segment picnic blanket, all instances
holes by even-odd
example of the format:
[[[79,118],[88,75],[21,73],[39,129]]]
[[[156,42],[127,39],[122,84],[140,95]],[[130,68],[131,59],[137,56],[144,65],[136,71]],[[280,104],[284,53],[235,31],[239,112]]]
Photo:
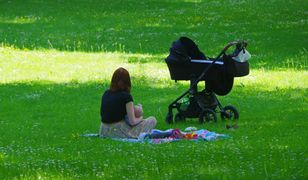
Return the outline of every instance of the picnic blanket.
[[[110,139],[127,142],[150,143],[157,144],[171,142],[186,140],[193,141],[215,141],[221,139],[226,139],[230,137],[229,135],[225,134],[221,134],[209,131],[205,129],[196,130],[198,129],[194,127],[189,127],[182,131],[178,129],[172,129],[164,130],[154,129],[147,133],[141,133],[137,139],[129,138],[112,138]],[[89,137],[101,137],[97,134],[83,134],[80,136]]]

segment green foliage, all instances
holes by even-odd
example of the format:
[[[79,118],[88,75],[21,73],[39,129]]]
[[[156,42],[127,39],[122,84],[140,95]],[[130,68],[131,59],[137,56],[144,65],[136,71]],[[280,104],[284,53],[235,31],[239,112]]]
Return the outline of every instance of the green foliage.
[[[307,131],[308,94],[307,47],[307,21],[305,17],[307,6],[305,1],[209,1],[187,0],[143,1],[82,1],[48,1],[44,0],[26,1],[13,1],[0,2],[0,173],[0,179],[35,179],[39,178],[54,179],[91,179],[95,178],[110,179],[276,179],[304,179],[308,177]],[[195,118],[182,123],[167,125],[164,120],[169,103],[189,87],[188,82],[174,82],[170,80],[169,72],[164,61],[171,43],[182,35],[192,37],[209,56],[216,56],[227,42],[237,39],[247,39],[250,45],[248,49],[252,54],[250,76],[236,79],[232,92],[226,96],[219,98],[223,105],[233,104],[240,111],[239,129],[232,131],[225,128],[225,122],[218,118],[218,123],[199,124]],[[128,69],[132,77],[134,101],[144,104],[145,116],[154,115],[158,120],[158,129],[178,128],[182,129],[188,126],[193,126],[231,135],[231,139],[214,142],[179,142],[159,145],[117,142],[108,139],[79,137],[85,133],[97,133],[100,122],[99,115],[100,98],[104,90],[108,88],[113,71],[120,66]]]

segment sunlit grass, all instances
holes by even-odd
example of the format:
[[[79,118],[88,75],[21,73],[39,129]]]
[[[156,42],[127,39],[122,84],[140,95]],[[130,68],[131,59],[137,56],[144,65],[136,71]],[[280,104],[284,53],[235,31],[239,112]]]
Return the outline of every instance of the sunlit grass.
[[[119,67],[123,67],[128,69],[132,77],[141,78],[141,77],[156,80],[165,80],[169,79],[166,67],[163,63],[164,59],[163,55],[132,54],[118,53],[93,53],[71,52],[62,52],[53,50],[47,51],[24,51],[7,48],[0,48],[0,71],[2,75],[0,78],[1,83],[21,82],[32,81],[51,81],[57,83],[74,81],[78,82],[97,81],[109,81],[113,72]]]
[[[11,19],[0,17],[0,23],[15,24],[27,24],[34,23],[41,18],[37,17],[29,15],[30,16],[17,16],[13,18],[15,19]]]
[[[30,51],[25,51],[2,47],[0,50],[0,71],[2,75],[0,77],[0,83],[8,83],[34,81],[48,81],[56,83],[71,82],[109,82],[112,74],[118,67],[123,67],[129,70],[132,78],[142,79],[155,87],[168,87],[172,83],[168,69],[164,61],[167,54],[158,55],[140,54],[112,53],[93,53],[71,52],[63,52],[54,50]],[[273,90],[279,88],[285,89],[288,88],[299,88],[308,89],[308,72],[304,70],[286,69],[278,70],[256,69],[252,69],[249,76],[241,78],[236,78],[235,85],[244,86],[251,86],[251,88],[266,90]],[[177,82],[181,84],[187,84],[187,82]]]

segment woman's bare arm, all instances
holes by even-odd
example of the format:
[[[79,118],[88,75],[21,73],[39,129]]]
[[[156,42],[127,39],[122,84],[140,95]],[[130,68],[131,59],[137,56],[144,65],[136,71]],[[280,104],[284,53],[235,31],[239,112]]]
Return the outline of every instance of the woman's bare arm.
[[[141,122],[143,118],[142,116],[138,118],[135,117],[134,108],[133,102],[128,102],[126,105],[126,109],[128,118],[129,124],[133,126],[140,123]]]

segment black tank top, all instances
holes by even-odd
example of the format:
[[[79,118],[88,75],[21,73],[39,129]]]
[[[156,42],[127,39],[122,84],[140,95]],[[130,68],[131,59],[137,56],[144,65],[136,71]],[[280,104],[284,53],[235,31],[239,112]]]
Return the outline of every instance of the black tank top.
[[[126,109],[126,104],[133,101],[133,99],[130,93],[121,91],[119,92],[113,92],[109,90],[108,90],[104,92],[104,93],[101,100],[101,111],[100,109],[101,121],[104,123],[113,123],[118,122],[124,119],[127,114]]]

